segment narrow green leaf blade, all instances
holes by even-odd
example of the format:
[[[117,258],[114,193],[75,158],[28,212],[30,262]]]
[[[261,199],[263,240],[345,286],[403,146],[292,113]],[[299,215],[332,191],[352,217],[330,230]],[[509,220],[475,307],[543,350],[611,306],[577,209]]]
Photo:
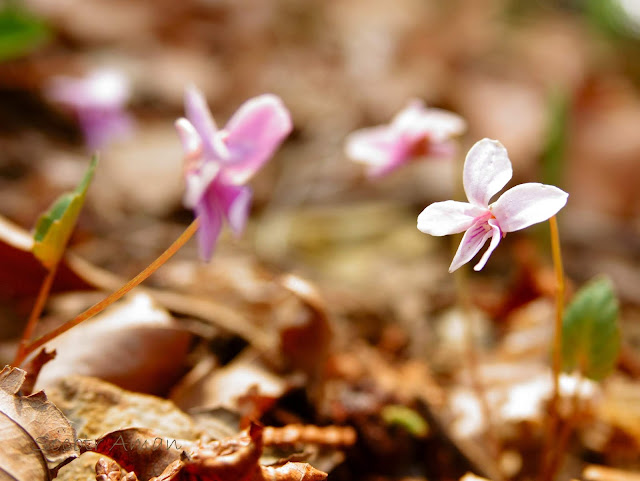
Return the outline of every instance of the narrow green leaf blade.
[[[34,231],[34,245],[32,251],[35,256],[49,269],[53,268],[61,257],[78,218],[84,202],[87,190],[93,177],[98,157],[94,155],[83,179],[73,192],[67,193],[60,196],[50,209],[39,218]]]
[[[619,305],[613,289],[612,283],[606,278],[598,278],[590,282],[577,292],[573,300],[567,308],[563,321],[563,342],[562,349],[563,367],[565,371],[578,370],[582,375],[597,381],[605,377],[613,370],[618,356],[620,344],[620,334],[618,322]]]

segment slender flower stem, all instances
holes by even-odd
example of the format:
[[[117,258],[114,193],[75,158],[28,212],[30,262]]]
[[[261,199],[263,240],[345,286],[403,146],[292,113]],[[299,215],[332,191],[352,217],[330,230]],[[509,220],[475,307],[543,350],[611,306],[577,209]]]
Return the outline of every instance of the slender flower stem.
[[[197,217],[186,229],[174,243],[146,268],[126,284],[103,300],[97,303],[74,318],[31,343],[24,349],[21,356],[16,359],[14,365],[18,366],[23,362],[28,355],[56,337],[97,314],[122,297],[145,280],[175,254],[193,235],[197,230],[199,226],[199,220]]]
[[[559,379],[562,361],[561,355],[562,349],[562,329],[564,305],[564,298],[565,288],[564,275],[561,252],[557,221],[555,216],[549,218],[551,237],[552,254],[556,279],[556,312],[553,359],[554,398],[556,402],[559,396]]]
[[[556,279],[556,311],[552,366],[553,384],[553,390],[552,397],[549,408],[550,417],[547,429],[545,443],[542,453],[542,466],[541,481],[546,481],[553,478],[554,473],[552,455],[553,451],[552,444],[556,439],[556,432],[559,421],[558,417],[559,389],[559,382],[562,360],[562,325],[563,319],[565,286],[559,235],[556,217],[554,216],[549,219],[553,263]]]
[[[54,280],[57,270],[59,264],[57,262],[48,272],[42,283],[23,334],[14,361],[14,365],[18,365],[18,360],[24,359],[24,352],[28,345],[32,337],[41,314],[43,310]]]

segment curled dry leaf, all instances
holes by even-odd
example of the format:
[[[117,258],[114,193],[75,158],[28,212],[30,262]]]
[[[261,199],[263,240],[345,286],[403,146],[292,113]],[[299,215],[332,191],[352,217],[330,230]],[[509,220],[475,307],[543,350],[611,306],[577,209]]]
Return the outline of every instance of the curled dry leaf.
[[[171,448],[167,445],[161,446],[152,432],[139,429],[128,429],[110,433],[97,441],[93,450],[108,455],[128,472],[125,476],[121,475],[118,465],[101,459],[96,466],[96,481],[130,481],[134,480],[165,481],[216,481],[223,480],[246,481],[313,481],[326,479],[327,474],[307,464],[289,462],[280,466],[264,466],[259,463],[263,445],[263,427],[253,424],[237,436],[207,443],[193,443],[175,440]],[[150,477],[151,473],[157,470],[160,465],[174,458],[157,477]],[[181,453],[176,447],[182,447]]]
[[[293,368],[301,370],[309,376],[311,382],[316,382],[322,379],[330,349],[331,333],[326,305],[316,287],[309,282],[297,276],[289,274],[284,276],[280,280],[281,285],[303,303],[306,309],[301,309],[298,305],[294,310],[289,311],[291,315],[285,320],[286,324],[282,328],[280,332],[281,349],[283,354],[289,361]]]
[[[327,478],[327,474],[306,463],[288,462],[286,464],[277,467],[267,466],[261,466],[260,472],[258,477],[254,477],[254,481],[262,480],[269,481],[320,481]]]
[[[27,374],[23,370],[6,366],[0,373],[0,443],[3,447],[0,451],[0,479],[27,481],[49,480],[56,475],[59,468],[77,457],[75,431],[68,421],[55,405],[48,400],[45,394],[41,392],[28,396],[21,396],[19,391]]]
[[[242,411],[247,414],[252,414],[256,420],[278,399],[288,391],[289,387],[286,381],[272,372],[258,359],[255,351],[249,349],[243,354],[237,357],[225,367],[216,369],[214,365],[207,362],[206,373],[189,383],[185,383],[173,392],[172,399],[181,409],[200,408],[224,407],[234,410]]]
[[[130,428],[111,432],[86,445],[85,449],[90,451],[108,456],[116,461],[124,469],[129,472],[134,472],[142,481],[161,474],[167,466],[180,458],[183,449],[187,447],[188,442],[161,436],[150,430],[142,428]]]

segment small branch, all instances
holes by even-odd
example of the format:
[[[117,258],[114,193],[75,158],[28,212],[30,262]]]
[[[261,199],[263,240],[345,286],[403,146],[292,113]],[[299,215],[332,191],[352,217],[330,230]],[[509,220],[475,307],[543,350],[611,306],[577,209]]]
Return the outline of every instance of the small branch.
[[[86,320],[97,314],[122,297],[145,280],[175,254],[193,235],[197,230],[199,226],[199,221],[197,217],[186,229],[174,243],[146,268],[126,284],[106,298],[83,312],[76,317],[36,340],[25,348],[21,357],[17,358],[15,365],[20,365],[29,354],[53,339]]]
[[[27,324],[23,332],[16,355],[14,359],[13,366],[17,366],[21,363],[25,356],[25,351],[32,337],[40,317],[45,305],[55,277],[59,263],[56,263],[48,272],[42,283],[35,302],[30,314]]]
[[[559,381],[562,364],[562,329],[564,305],[564,299],[565,285],[559,234],[556,217],[554,216],[549,219],[551,239],[552,255],[556,280],[556,310],[554,336],[552,368],[553,384],[553,390],[552,397],[549,408],[550,417],[545,437],[545,441],[541,457],[542,462],[541,481],[549,481],[554,474],[550,464],[553,464],[552,455],[554,449],[552,449],[553,442],[557,439],[556,432],[559,421],[558,405],[559,401]]]

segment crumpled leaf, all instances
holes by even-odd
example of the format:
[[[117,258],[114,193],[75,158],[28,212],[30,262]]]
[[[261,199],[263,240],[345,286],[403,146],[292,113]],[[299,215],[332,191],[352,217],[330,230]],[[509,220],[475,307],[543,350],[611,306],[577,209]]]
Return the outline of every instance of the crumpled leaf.
[[[617,320],[619,307],[611,282],[605,278],[599,278],[589,283],[579,290],[566,311],[563,322],[563,342],[562,351],[563,367],[565,371],[579,370],[584,376],[597,381],[608,375],[615,366],[620,346],[620,333]]]
[[[97,157],[95,154],[90,161],[90,165],[83,179],[73,192],[64,194],[55,202],[49,210],[38,219],[34,233],[33,254],[49,269],[56,265],[64,252],[66,245],[76,223],[85,199],[86,193],[93,176],[97,162]]]
[[[6,366],[0,373],[0,443],[3,447],[0,451],[0,479],[27,481],[49,480],[56,475],[59,468],[77,457],[75,431],[68,421],[55,405],[48,400],[45,394],[41,392],[28,396],[21,396],[19,392],[27,373],[20,369]]]
[[[161,474],[167,466],[180,458],[182,451],[192,444],[185,441],[161,436],[150,430],[142,428],[127,428],[109,433],[96,440],[94,445],[86,445],[87,450],[108,456],[116,461],[126,471],[135,472],[140,480],[146,480]]]
[[[251,481],[317,481],[325,479],[327,475],[307,464],[290,462],[277,466],[266,466],[259,464],[263,446],[263,427],[253,423],[249,428],[236,436],[206,443],[164,439],[156,436],[150,431],[135,428],[112,432],[101,438],[89,450],[107,455],[128,472],[126,476],[120,477],[117,467],[111,463],[99,461],[96,467],[97,479],[168,481],[189,481],[193,480],[210,481],[218,480]],[[174,458],[157,477],[150,477],[158,471],[158,466]]]

